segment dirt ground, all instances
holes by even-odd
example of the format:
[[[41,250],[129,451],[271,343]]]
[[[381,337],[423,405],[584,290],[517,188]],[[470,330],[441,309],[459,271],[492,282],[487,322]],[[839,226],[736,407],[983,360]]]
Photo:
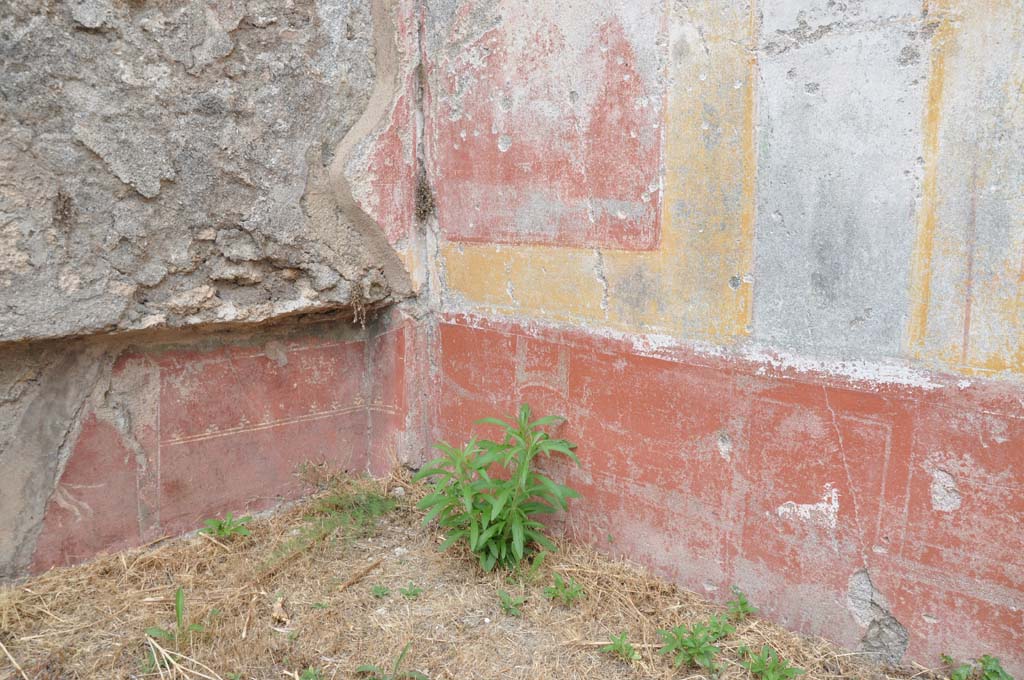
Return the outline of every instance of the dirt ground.
[[[385,483],[322,478],[313,481],[320,490],[309,500],[249,524],[253,535],[216,540],[199,534],[99,558],[84,565],[56,570],[0,591],[0,679],[143,678],[270,679],[317,680],[355,677],[360,664],[374,663],[388,669],[408,644],[403,670],[415,669],[433,680],[506,678],[704,678],[697,667],[675,669],[666,657],[658,655],[658,629],[703,621],[721,609],[632,565],[608,559],[583,546],[562,545],[533,572],[483,574],[472,557],[455,549],[440,554],[438,534],[422,524],[413,503],[422,492],[397,474]],[[749,678],[749,672],[739,664],[738,648],[770,644],[791,663],[807,671],[801,678],[841,678],[930,677],[925,669],[883,670],[823,641],[803,638],[755,617],[737,625],[737,632],[720,641],[721,678]],[[587,595],[569,608],[549,601],[542,592],[556,572],[582,584]],[[641,656],[629,664],[599,650],[611,635],[626,631]],[[151,627],[176,630],[175,593],[180,586],[184,594],[183,633],[177,642],[145,633]],[[498,589],[526,598],[521,617],[506,615],[499,604]],[[413,599],[400,592],[412,583],[423,591]],[[186,631],[192,623],[203,630]]]

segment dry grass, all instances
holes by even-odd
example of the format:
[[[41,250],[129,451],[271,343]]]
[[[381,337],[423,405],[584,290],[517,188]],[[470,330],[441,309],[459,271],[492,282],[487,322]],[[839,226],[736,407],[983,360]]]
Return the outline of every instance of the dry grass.
[[[252,523],[253,537],[214,541],[200,535],[102,557],[84,565],[55,570],[0,593],[0,678],[258,678],[299,678],[305,668],[317,669],[323,679],[353,677],[358,664],[375,663],[388,668],[407,643],[411,644],[404,667],[421,671],[433,678],[698,678],[697,669],[675,669],[658,653],[657,629],[698,622],[720,609],[627,563],[610,560],[584,547],[564,544],[537,572],[534,578],[482,573],[467,554],[437,552],[438,536],[419,525],[414,499],[420,492],[397,474],[385,482],[331,480],[309,501]],[[883,678],[884,672],[823,641],[803,638],[756,618],[740,625],[736,633],[723,641],[724,678],[748,678],[748,672],[737,663],[736,647],[769,645],[807,673],[802,678]],[[389,494],[399,487],[406,491],[393,510],[378,518],[334,528],[329,522],[323,536],[310,532],[310,516],[332,517],[316,510],[324,499]],[[180,585],[186,594],[187,621],[203,624],[205,631],[188,635],[176,649],[174,642],[145,636],[146,627],[175,628],[174,593]],[[585,587],[587,597],[569,609],[549,602],[542,594],[554,571],[574,578]],[[630,665],[597,651],[610,635],[626,630],[643,657]],[[496,594],[499,588],[527,598],[521,619],[503,615]],[[411,580],[424,590],[416,600],[405,599],[398,591]],[[161,667],[143,671],[147,651],[165,660]],[[370,586],[388,586],[392,595],[375,599]],[[910,677],[913,672],[891,672],[890,677]]]

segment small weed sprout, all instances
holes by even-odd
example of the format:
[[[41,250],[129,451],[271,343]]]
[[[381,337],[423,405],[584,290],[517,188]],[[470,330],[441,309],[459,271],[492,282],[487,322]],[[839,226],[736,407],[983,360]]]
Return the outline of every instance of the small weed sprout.
[[[550,600],[557,600],[567,607],[571,607],[575,601],[585,596],[585,592],[582,586],[571,577],[567,580],[564,580],[561,575],[556,573],[554,576],[554,584],[544,589],[544,595]]]
[[[229,511],[223,519],[206,519],[204,528],[200,529],[200,533],[204,533],[219,539],[229,539],[235,536],[251,536],[251,531],[246,525],[252,520],[252,516],[246,516],[235,519]]]
[[[728,618],[723,615],[712,615],[707,622],[707,627],[711,636],[712,640],[716,641],[734,633],[736,629],[729,622]]]
[[[329,605],[327,603],[319,602],[311,604],[311,608],[317,610],[324,610],[329,609]]]
[[[430,477],[434,479],[432,491],[416,507],[427,511],[424,524],[436,519],[447,536],[440,549],[445,549],[458,541],[465,541],[476,556],[483,570],[490,571],[496,566],[514,568],[531,552],[539,547],[554,550],[554,543],[543,533],[544,525],[533,517],[568,509],[567,500],[578,496],[577,492],[552,480],[535,469],[537,457],[558,454],[579,463],[573,451],[575,445],[563,439],[554,439],[539,428],[563,422],[562,417],[550,416],[532,420],[530,406],[522,405],[516,420],[511,424],[495,418],[486,418],[477,422],[501,427],[505,434],[501,442],[471,440],[461,449],[442,443],[435,445],[445,455],[430,462],[413,477],[414,482]],[[504,473],[492,477],[491,472],[496,466]]]
[[[322,680],[322,674],[318,669],[307,667],[300,672],[298,676],[299,680]]]
[[[390,672],[386,672],[377,665],[369,664],[365,664],[360,666],[355,669],[356,674],[369,676],[369,680],[431,680],[424,674],[413,670],[401,671],[400,669],[412,643],[407,643],[403,648],[401,652],[396,659]]]
[[[409,581],[407,587],[398,589],[403,597],[409,600],[416,600],[424,590],[417,586],[413,581]]]
[[[183,588],[177,587],[174,600],[175,608],[175,627],[173,631],[159,627],[149,627],[144,630],[145,635],[153,639],[160,639],[174,642],[175,647],[179,649],[183,643],[186,636],[191,636],[192,633],[201,633],[205,631],[204,626],[194,623],[186,623],[185,597]],[[146,650],[146,654],[143,664],[143,671],[147,673],[155,672],[167,667],[167,661],[163,658],[158,658],[154,651],[153,646],[149,645]]]
[[[1003,669],[999,658],[987,654],[977,659],[977,666],[970,663],[958,663],[951,656],[943,654],[941,658],[943,662],[949,669],[949,680],[970,680],[976,678],[980,680],[1013,680],[1012,676]]]
[[[628,662],[640,659],[640,655],[627,640],[628,632],[623,632],[617,636],[611,634],[609,643],[598,650],[601,652],[617,655],[623,660]]]
[[[735,585],[731,587],[734,597],[726,603],[727,611],[729,619],[733,621],[743,621],[749,616],[757,613],[758,609],[752,606],[748,600],[744,592]]]
[[[389,596],[391,593],[390,589],[385,586],[380,584],[376,584],[371,587],[370,592],[374,598],[381,599]]]
[[[984,655],[978,660],[980,667],[982,680],[1014,680],[1003,668],[999,658],[988,655]]]
[[[662,655],[671,655],[676,668],[686,665],[695,665],[712,672],[716,670],[714,657],[721,650],[713,644],[713,638],[711,632],[707,626],[700,624],[696,624],[692,628],[682,625],[670,630],[659,630],[658,634],[662,637],[663,644],[658,653]]]
[[[787,661],[781,659],[773,648],[765,645],[758,654],[747,653],[748,661],[741,661],[741,665],[748,669],[752,676],[761,680],[789,680],[804,673],[803,669],[790,666]]]
[[[204,626],[194,623],[186,624],[185,595],[182,587],[178,587],[175,593],[175,612],[176,626],[173,632],[161,627],[152,627],[144,629],[145,634],[152,638],[172,641],[179,647],[187,634],[204,632]]]
[[[943,654],[941,658],[943,662],[949,669],[949,676],[950,680],[968,680],[973,673],[974,667],[969,663],[965,663],[961,664],[957,662],[949,655]]]
[[[509,616],[518,617],[522,615],[521,608],[526,601],[525,596],[513,597],[505,590],[498,590],[501,608],[504,613]]]

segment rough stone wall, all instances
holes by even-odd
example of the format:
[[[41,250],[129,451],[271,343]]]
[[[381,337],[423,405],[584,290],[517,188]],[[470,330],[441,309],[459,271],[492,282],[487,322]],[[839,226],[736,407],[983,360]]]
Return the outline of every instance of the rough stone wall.
[[[15,1],[4,3],[0,24],[0,342],[157,327],[173,327],[214,322],[257,322],[281,315],[343,306],[364,309],[406,297],[410,290],[409,279],[378,224],[357,203],[348,173],[363,177],[377,126],[396,94],[397,42],[392,5],[368,0],[228,0],[224,2],[125,2],[121,0]]]

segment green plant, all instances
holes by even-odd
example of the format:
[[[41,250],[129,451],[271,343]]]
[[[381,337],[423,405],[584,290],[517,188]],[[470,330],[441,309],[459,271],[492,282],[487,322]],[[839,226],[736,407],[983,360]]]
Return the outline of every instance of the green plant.
[[[550,416],[531,421],[531,411],[528,405],[522,405],[515,423],[511,424],[495,418],[483,418],[479,423],[497,425],[505,431],[502,442],[470,440],[461,450],[442,442],[435,446],[445,455],[430,462],[414,476],[414,482],[429,477],[434,478],[432,491],[417,506],[428,511],[423,523],[436,519],[447,537],[440,548],[445,549],[458,541],[466,541],[486,572],[495,566],[514,567],[536,546],[554,550],[553,542],[543,533],[544,526],[533,517],[567,509],[567,499],[578,497],[578,493],[540,473],[534,467],[537,457],[559,454],[579,463],[572,450],[575,445],[563,439],[554,439],[538,428],[562,422],[562,417]]]
[[[741,621],[745,619],[749,616],[757,613],[758,609],[752,606],[748,600],[744,592],[734,585],[730,588],[734,595],[733,599],[727,601],[726,606],[729,619],[736,621]]]
[[[949,667],[949,674],[950,680],[968,680],[976,677],[980,680],[1013,680],[1012,676],[1003,669],[999,658],[987,654],[977,659],[977,666],[970,663],[958,663],[951,656],[943,654],[941,657],[944,664]]]
[[[974,666],[968,663],[960,664],[955,661],[951,656],[944,654],[941,657],[943,663],[949,667],[949,676],[950,680],[968,680],[974,672]]]
[[[545,588],[544,593],[547,598],[551,600],[559,600],[565,606],[570,606],[578,599],[585,596],[585,592],[582,586],[571,577],[565,581],[560,574],[554,573],[554,584]]]
[[[982,680],[1014,680],[1003,668],[999,658],[988,655],[983,655],[979,660]]]
[[[416,600],[423,591],[423,589],[417,586],[413,581],[409,581],[407,587],[398,589],[403,597],[410,600]]]
[[[329,604],[321,602],[316,602],[311,605],[311,609],[321,610],[325,610],[329,608]]]
[[[713,644],[713,638],[711,632],[707,626],[700,624],[695,624],[692,628],[682,625],[670,630],[659,630],[658,634],[662,637],[663,645],[659,650],[660,655],[672,655],[674,664],[678,668],[685,664],[698,666],[711,671],[715,671],[714,657],[721,650]]]
[[[204,632],[204,628],[201,624],[192,623],[186,624],[185,594],[182,587],[178,587],[175,593],[175,617],[176,625],[173,632],[161,627],[150,627],[145,629],[145,634],[153,638],[159,638],[172,641],[179,647],[186,634]]]
[[[377,584],[371,587],[371,593],[374,598],[380,599],[389,596],[391,593],[390,589],[385,586],[380,584]]]
[[[204,521],[205,527],[200,529],[200,533],[205,533],[217,538],[226,539],[230,538],[236,535],[245,536],[251,536],[251,531],[246,525],[252,520],[252,516],[246,516],[235,519],[229,511],[223,519],[208,519]]]
[[[622,632],[619,636],[611,635],[609,643],[598,650],[601,652],[618,655],[622,660],[629,661],[640,659],[640,655],[627,640],[628,632]]]
[[[299,676],[299,680],[322,680],[322,675],[320,671],[311,667],[307,667],[300,672]]]
[[[712,639],[716,641],[729,635],[735,632],[735,627],[730,624],[728,618],[722,615],[712,615],[706,624]]]
[[[788,662],[778,656],[774,649],[765,644],[758,655],[747,653],[748,660],[740,663],[758,680],[789,680],[805,672],[804,670],[796,667],[789,666]]]
[[[507,615],[517,617],[522,616],[521,607],[526,601],[525,596],[513,597],[506,591],[498,589],[498,593],[502,610]]]
[[[431,680],[424,674],[413,670],[403,671],[399,670],[409,650],[411,643],[407,643],[402,650],[396,659],[389,674],[378,666],[370,664],[364,664],[355,669],[356,674],[371,675],[370,680]]]

